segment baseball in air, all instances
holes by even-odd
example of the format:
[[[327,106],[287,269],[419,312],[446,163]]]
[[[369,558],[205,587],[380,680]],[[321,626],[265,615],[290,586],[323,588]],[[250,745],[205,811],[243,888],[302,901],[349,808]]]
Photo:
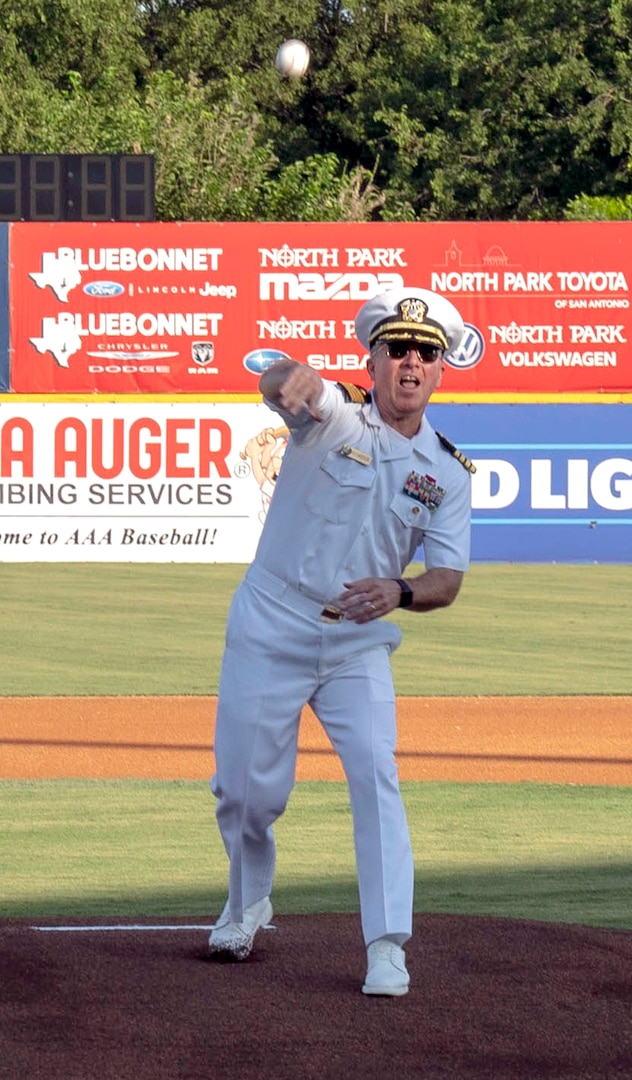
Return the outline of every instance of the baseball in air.
[[[300,78],[306,73],[310,60],[310,52],[308,46],[302,41],[295,39],[289,39],[284,42],[277,51],[275,64],[277,69],[282,75],[293,78]]]

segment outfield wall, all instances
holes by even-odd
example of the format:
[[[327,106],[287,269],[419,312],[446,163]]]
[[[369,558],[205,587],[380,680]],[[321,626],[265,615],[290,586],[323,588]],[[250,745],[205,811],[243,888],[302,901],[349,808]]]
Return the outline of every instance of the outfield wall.
[[[354,318],[361,303],[381,291],[410,284],[436,289],[454,300],[466,321],[466,333],[458,350],[448,360],[442,389],[448,394],[617,394],[632,391],[630,284],[632,280],[632,223],[456,223],[282,223],[12,224],[8,227],[10,312],[10,390],[21,393],[254,393],[261,368],[276,354],[288,353],[329,376],[369,385],[365,353],[354,336]]]
[[[9,273],[8,248],[9,226],[5,223],[0,223],[0,392],[9,390],[10,386],[9,355],[9,288],[8,277]]]
[[[298,224],[294,223],[0,224],[0,561],[249,561],[253,555],[285,444],[277,419],[261,402],[257,389],[260,372],[281,355],[293,355],[329,378],[367,385],[366,355],[353,337],[353,318],[361,302],[385,288],[409,283],[443,290],[459,306],[467,323],[463,345],[451,359],[429,412],[430,420],[476,462],[472,491],[474,560],[504,561],[632,561],[632,367],[629,286],[632,276],[632,223],[532,223]]]
[[[0,402],[0,443],[2,458],[0,485],[0,561],[156,561],[247,562],[252,559],[285,447],[287,431],[279,427],[278,417],[261,403],[133,402]],[[548,561],[632,562],[632,405],[487,405],[435,404],[428,409],[433,425],[456,440],[477,467],[472,479],[473,559],[529,562]]]

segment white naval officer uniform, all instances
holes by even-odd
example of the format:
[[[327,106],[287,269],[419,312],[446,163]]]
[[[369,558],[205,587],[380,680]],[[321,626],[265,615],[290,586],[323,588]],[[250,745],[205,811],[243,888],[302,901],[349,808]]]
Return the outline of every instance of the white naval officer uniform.
[[[325,381],[318,409],[323,421],[317,423],[306,411],[297,418],[268,401],[292,431],[255,558],[233,598],[228,621],[218,700],[215,739],[216,772],[211,783],[217,802],[217,820],[230,861],[229,896],[231,921],[240,922],[244,909],[270,893],[276,859],[272,824],[284,810],[294,783],[299,717],[307,701],[323,725],[342,763],[349,784],[363,931],[365,942],[396,934],[402,945],[412,932],[413,860],[395,761],[396,732],[395,699],[389,656],[402,640],[397,625],[377,619],[359,625],[347,619],[331,625],[319,619],[325,602],[333,602],[344,590],[344,583],[367,577],[399,578],[423,542],[425,566],[466,571],[469,562],[470,478],[466,469],[444,448],[425,417],[416,436],[408,440],[383,422],[375,403],[351,404],[339,386]],[[445,493],[434,510],[403,490],[411,472],[431,480]]]

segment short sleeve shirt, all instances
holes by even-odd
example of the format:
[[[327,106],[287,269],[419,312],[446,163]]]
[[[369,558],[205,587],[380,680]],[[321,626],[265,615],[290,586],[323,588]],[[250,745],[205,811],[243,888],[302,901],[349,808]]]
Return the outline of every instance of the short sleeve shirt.
[[[341,594],[344,583],[366,577],[399,578],[422,545],[426,569],[439,567],[465,571],[469,565],[471,500],[469,473],[441,443],[425,416],[417,435],[407,439],[384,422],[374,401],[358,404],[348,402],[341,388],[331,381],[324,381],[319,407],[323,420],[319,423],[306,413],[294,417],[270,401],[265,402],[284,419],[291,433],[254,561],[267,571],[310,596],[324,600]]]

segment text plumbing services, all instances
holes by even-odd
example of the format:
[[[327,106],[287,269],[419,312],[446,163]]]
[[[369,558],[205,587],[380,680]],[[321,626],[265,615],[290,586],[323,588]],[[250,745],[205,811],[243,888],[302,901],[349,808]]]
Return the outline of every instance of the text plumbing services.
[[[287,438],[287,430],[279,431],[278,418],[262,405],[197,406],[193,405],[29,404],[20,406],[0,404],[0,561],[126,561],[247,562],[252,559]]]

